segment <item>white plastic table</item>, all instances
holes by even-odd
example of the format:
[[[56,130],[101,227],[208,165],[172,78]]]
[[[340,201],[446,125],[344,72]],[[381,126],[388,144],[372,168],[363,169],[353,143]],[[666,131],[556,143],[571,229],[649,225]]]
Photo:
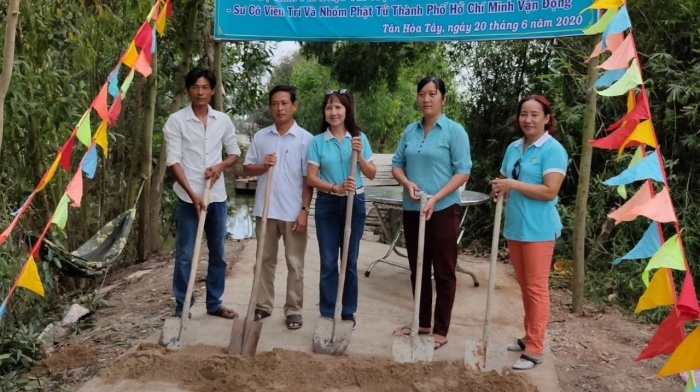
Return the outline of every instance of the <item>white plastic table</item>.
[[[386,226],[384,218],[380,211],[379,206],[384,206],[393,209],[402,210],[403,186],[380,186],[378,187],[367,187],[365,191],[365,200],[372,203],[372,209],[377,214],[382,231],[388,240],[391,236],[390,232]],[[464,209],[460,222],[460,233],[457,240],[458,244],[461,240],[465,231],[464,224],[470,206],[484,204],[488,202],[490,198],[487,194],[471,191],[462,191],[460,195],[460,204]],[[401,225],[392,238],[387,251],[383,256],[373,261],[365,272],[365,276],[369,277],[372,269],[379,263],[383,263],[394,266],[406,269],[410,269],[408,265],[395,262],[387,259],[389,255],[393,252],[402,257],[407,257],[407,255],[403,254],[395,247],[402,232],[403,224]],[[461,268],[457,263],[456,271],[472,276],[475,288],[480,285],[475,275],[471,271]]]

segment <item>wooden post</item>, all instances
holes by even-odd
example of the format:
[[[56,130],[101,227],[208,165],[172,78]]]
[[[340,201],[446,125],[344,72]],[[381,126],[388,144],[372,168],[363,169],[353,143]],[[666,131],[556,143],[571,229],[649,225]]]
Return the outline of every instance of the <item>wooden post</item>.
[[[152,163],[152,144],[157,94],[157,77],[158,73],[157,60],[157,55],[154,54],[151,65],[152,71],[151,75],[146,80],[146,96],[143,120],[142,142],[141,149],[141,177],[144,182],[143,191],[139,203],[139,212],[138,259],[143,261],[147,259],[149,253],[151,253],[150,241],[150,233],[151,227],[149,223],[150,214],[150,199]]]
[[[8,5],[5,38],[3,50],[3,61],[2,72],[0,75],[0,149],[1,151],[4,128],[4,103],[7,92],[9,88],[13,67],[16,31],[19,15],[19,0],[10,0]]]

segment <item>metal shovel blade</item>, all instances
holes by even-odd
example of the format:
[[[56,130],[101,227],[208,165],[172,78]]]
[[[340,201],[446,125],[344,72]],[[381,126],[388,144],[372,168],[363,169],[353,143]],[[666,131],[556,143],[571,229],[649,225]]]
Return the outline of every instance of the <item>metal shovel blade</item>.
[[[500,372],[507,363],[507,350],[503,345],[496,344],[492,341],[489,341],[487,349],[483,342],[471,339],[467,339],[465,347],[465,364],[467,368],[483,371],[488,371],[495,370]]]
[[[196,332],[199,326],[199,320],[190,320],[182,326],[181,323],[181,318],[170,317],[165,320],[162,332],[159,338],[158,344],[169,349],[177,349],[194,344],[196,341]]]
[[[343,353],[349,344],[352,332],[353,320],[342,320],[335,322],[331,318],[321,317],[318,322],[313,337],[313,351],[316,353],[332,355],[339,355]]]
[[[395,361],[402,363],[423,361],[428,362],[432,361],[434,352],[434,339],[432,335],[423,336],[419,335],[395,335],[392,346],[392,353]]]
[[[237,319],[233,320],[230,340],[229,345],[229,354],[231,355],[254,356],[255,355],[262,328],[262,322],[258,321],[252,321],[247,318],[243,320]]]

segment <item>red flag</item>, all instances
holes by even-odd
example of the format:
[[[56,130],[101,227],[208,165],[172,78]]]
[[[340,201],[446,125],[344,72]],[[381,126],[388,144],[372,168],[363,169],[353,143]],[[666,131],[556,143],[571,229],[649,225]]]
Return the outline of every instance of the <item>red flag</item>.
[[[114,125],[119,117],[121,110],[121,103],[122,99],[121,96],[121,92],[119,92],[108,113],[109,121],[110,126],[114,126]]]
[[[108,85],[109,84],[105,83],[99,93],[95,98],[92,104],[92,106],[97,112],[102,119],[106,121],[109,117],[109,114],[107,106]]]
[[[643,120],[651,118],[648,100],[644,89],[637,96],[636,103],[633,109],[620,119],[616,122],[608,127],[607,129],[610,130],[614,129],[620,126],[623,122],[627,121],[638,120]]]
[[[73,149],[76,132],[74,132],[69,138],[59,151],[61,154],[60,164],[66,172],[70,171],[70,166],[72,150]]]
[[[171,0],[167,0],[166,3],[166,16],[169,18],[171,18],[173,13],[172,9],[172,5]]]
[[[698,302],[692,276],[689,271],[686,270],[686,272],[678,300],[677,306],[679,310],[683,315],[692,319],[698,318],[700,315],[700,309],[698,306]]]
[[[144,22],[142,26],[139,29],[134,39],[135,45],[140,48],[144,49],[151,50],[152,34],[152,30],[151,26],[148,22]]]
[[[629,120],[626,124],[607,136],[599,139],[588,141],[594,147],[602,149],[619,149],[633,132],[640,122],[639,120]],[[627,142],[627,146],[636,146],[641,144],[636,141]]]
[[[679,315],[680,311],[674,307],[668,316],[660,325],[653,337],[635,360],[636,361],[652,358],[662,354],[672,354],[685,338],[683,332],[681,319],[679,319]]]

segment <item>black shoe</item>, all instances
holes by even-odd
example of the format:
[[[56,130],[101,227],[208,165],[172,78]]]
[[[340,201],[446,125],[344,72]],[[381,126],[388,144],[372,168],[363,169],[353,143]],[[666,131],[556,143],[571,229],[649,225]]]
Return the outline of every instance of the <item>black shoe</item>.
[[[342,320],[347,321],[352,321],[353,323],[352,330],[355,330],[356,328],[356,317],[353,313],[353,315],[347,316],[342,316]]]

